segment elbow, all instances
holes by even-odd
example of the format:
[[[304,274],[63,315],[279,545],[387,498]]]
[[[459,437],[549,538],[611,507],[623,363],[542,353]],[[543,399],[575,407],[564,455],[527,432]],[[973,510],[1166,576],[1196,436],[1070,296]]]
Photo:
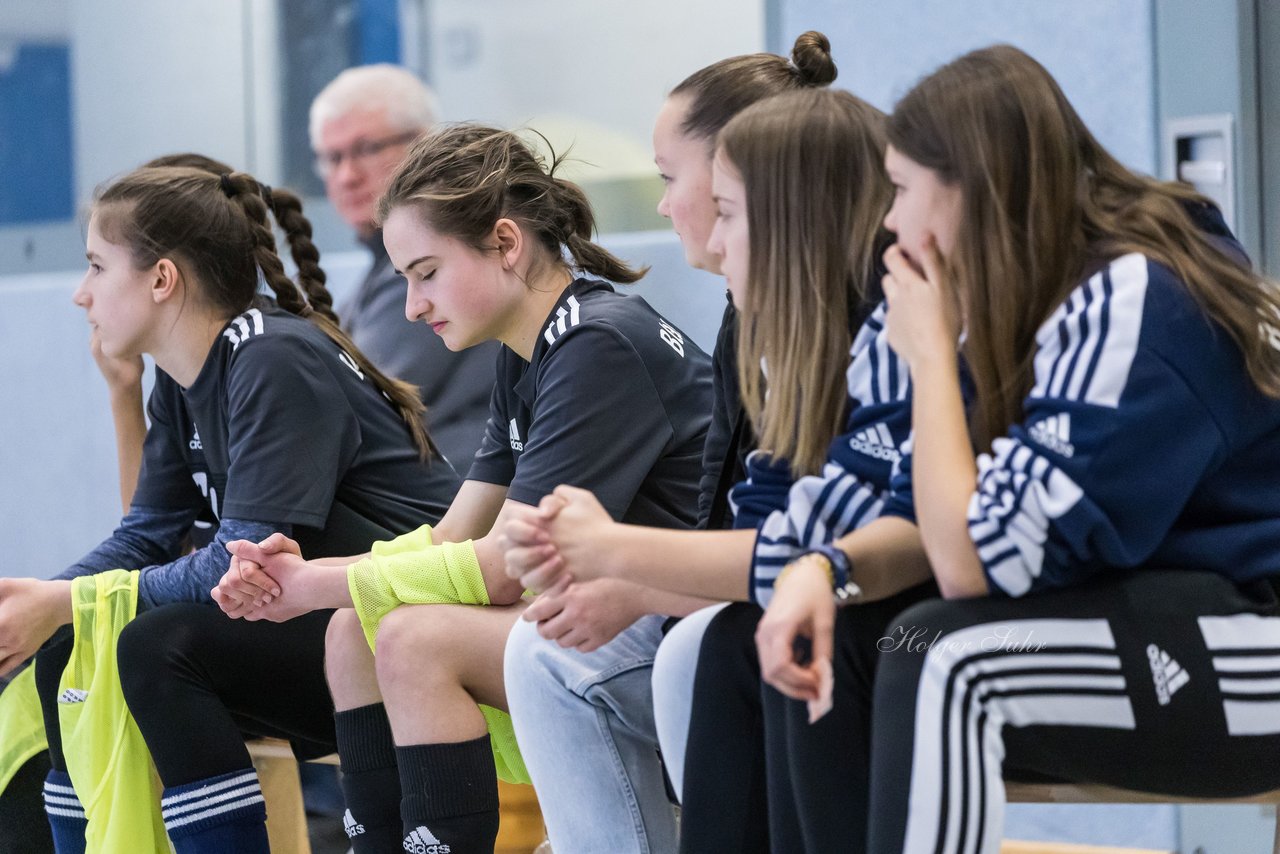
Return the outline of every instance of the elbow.
[[[962,599],[983,597],[989,595],[990,590],[986,576],[980,564],[971,564],[961,561],[934,562],[934,574],[942,597],[946,599]]]
[[[521,584],[517,581],[505,577],[499,578],[485,577],[486,592],[488,596],[490,605],[497,606],[505,606],[512,605],[519,601],[524,592]]]

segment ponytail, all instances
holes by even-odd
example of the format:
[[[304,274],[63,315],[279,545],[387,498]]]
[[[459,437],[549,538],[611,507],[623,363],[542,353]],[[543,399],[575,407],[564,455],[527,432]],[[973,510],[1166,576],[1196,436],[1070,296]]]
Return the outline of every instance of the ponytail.
[[[413,206],[436,232],[457,238],[478,251],[487,251],[484,241],[500,218],[514,219],[534,236],[552,259],[560,260],[566,249],[579,271],[624,285],[639,280],[649,268],[633,268],[592,240],[596,221],[586,194],[578,185],[554,176],[564,157],[554,157],[549,168],[516,133],[474,124],[445,126],[413,143],[379,204],[379,221],[384,221],[392,208]]]

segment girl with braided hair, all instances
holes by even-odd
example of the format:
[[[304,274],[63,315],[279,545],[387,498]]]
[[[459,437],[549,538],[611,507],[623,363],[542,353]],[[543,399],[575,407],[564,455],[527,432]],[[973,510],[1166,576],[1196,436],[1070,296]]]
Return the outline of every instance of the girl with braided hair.
[[[642,275],[591,240],[595,219],[582,189],[561,179],[514,132],[461,124],[426,136],[412,147],[379,206],[389,256],[408,281],[406,314],[426,322],[455,351],[495,338],[502,342],[489,421],[481,447],[457,498],[439,525],[373,548],[372,556],[321,562],[301,560],[283,539],[230,544],[238,556],[215,597],[231,615],[278,620],[316,609],[340,608],[329,627],[326,665],[333,694],[351,841],[357,854],[397,849],[434,854],[492,850],[498,825],[496,776],[525,783],[529,778],[513,732],[502,667],[507,635],[522,613],[535,610],[578,623],[575,642],[585,649],[603,648],[620,661],[635,648],[656,646],[664,616],[697,606],[632,585],[610,581],[563,585],[526,607],[522,586],[505,576],[501,535],[506,520],[567,481],[593,490],[614,519],[666,528],[691,527],[696,520],[698,484],[712,399],[710,359],[639,297],[617,293],[605,280],[626,284]],[[272,588],[283,592],[260,608]]]
[[[413,388],[382,376],[338,329],[301,203],[290,193],[265,187],[246,174],[163,167],[138,169],[104,188],[95,201],[87,233],[88,272],[75,294],[108,358],[150,353],[158,367],[141,470],[129,511],[111,536],[52,581],[7,578],[0,582],[0,673],[9,670],[41,647],[35,667],[54,769],[46,786],[46,803],[58,851],[94,850],[138,850],[134,828],[118,836],[125,802],[136,799],[116,785],[118,754],[134,723],[119,709],[105,738],[89,738],[84,722],[112,697],[124,697],[164,784],[164,826],[178,852],[267,851],[262,798],[243,742],[245,734],[286,737],[303,758],[333,751],[333,721],[322,666],[326,613],[282,624],[230,622],[209,602],[209,591],[229,565],[228,540],[286,531],[307,555],[343,553],[440,517],[458,487],[455,473],[434,453]],[[215,541],[189,555],[181,552],[182,537],[203,508],[220,519]],[[286,276],[271,229],[270,213],[286,233],[299,271],[297,284]],[[119,668],[119,681],[101,679],[103,661]],[[272,289],[274,301],[258,295],[260,279]],[[96,657],[97,672],[86,676],[86,657]]]

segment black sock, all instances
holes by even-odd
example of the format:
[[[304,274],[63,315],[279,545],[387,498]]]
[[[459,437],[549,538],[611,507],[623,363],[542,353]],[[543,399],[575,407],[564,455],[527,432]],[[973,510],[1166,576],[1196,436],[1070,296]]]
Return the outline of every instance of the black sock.
[[[334,713],[336,738],[342,769],[341,784],[347,809],[343,817],[344,827],[355,854],[377,854],[398,850],[403,838],[400,810],[401,788],[395,748],[385,706],[380,703]]]
[[[498,831],[499,813],[497,781],[490,740],[487,734],[473,740],[459,743],[416,745],[396,748],[403,795],[401,806],[404,831],[403,850],[412,854],[476,854],[493,851]]]

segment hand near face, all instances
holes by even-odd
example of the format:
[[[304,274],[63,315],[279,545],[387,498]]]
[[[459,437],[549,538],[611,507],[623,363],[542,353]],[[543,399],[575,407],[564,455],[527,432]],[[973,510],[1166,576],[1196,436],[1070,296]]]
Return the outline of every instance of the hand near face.
[[[885,252],[884,260],[888,271],[883,280],[883,288],[887,304],[886,329],[889,344],[897,355],[906,361],[910,368],[917,369],[926,362],[942,357],[953,358],[957,347],[960,326],[948,287],[945,265],[935,243],[929,240],[918,265],[896,244]]]
[[[91,331],[90,349],[92,355],[109,388],[114,392],[137,389],[141,393],[141,384],[144,371],[144,364],[141,356],[123,357],[114,357],[106,355],[102,350],[100,332],[96,328]]]

